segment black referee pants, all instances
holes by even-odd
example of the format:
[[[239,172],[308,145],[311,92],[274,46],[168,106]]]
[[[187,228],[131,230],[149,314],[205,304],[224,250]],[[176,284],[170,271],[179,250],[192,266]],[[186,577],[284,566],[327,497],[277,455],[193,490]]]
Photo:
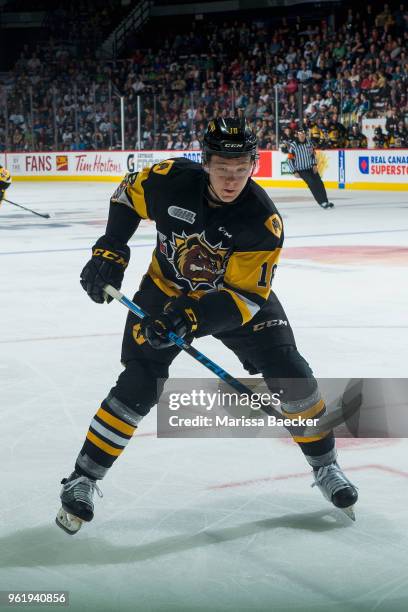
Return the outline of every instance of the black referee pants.
[[[328,202],[328,198],[326,190],[322,180],[319,173],[314,173],[312,169],[302,170],[297,172],[301,178],[305,181],[309,188],[316,201],[319,205]]]

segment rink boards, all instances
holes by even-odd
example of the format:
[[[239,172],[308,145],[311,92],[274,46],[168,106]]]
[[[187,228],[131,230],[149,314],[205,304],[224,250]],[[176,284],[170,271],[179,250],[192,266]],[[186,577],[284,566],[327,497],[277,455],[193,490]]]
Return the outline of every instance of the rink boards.
[[[171,157],[184,157],[201,163],[201,151],[130,151],[80,151],[0,153],[0,164],[7,167],[15,180],[82,181],[109,181],[118,182],[128,172],[133,172]],[[387,190],[408,190],[408,150],[382,149],[340,150],[318,150],[317,155],[319,171],[327,188]],[[290,172],[287,163],[287,156],[279,151],[260,151],[258,166],[254,177],[264,187],[306,188],[303,181],[295,178]]]

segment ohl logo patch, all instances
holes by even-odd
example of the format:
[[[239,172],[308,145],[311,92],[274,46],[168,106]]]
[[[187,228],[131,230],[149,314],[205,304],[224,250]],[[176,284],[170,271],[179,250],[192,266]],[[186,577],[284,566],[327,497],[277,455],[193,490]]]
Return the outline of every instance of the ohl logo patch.
[[[172,256],[168,259],[175,269],[178,278],[187,281],[191,289],[194,290],[201,286],[208,288],[216,288],[216,284],[222,277],[224,273],[229,253],[229,249],[223,247],[221,242],[214,246],[209,243],[205,238],[205,231],[200,234],[187,235],[183,232],[181,236],[174,233],[170,243],[173,250]]]
[[[369,174],[370,168],[369,161],[369,157],[367,156],[359,156],[359,169],[362,174]]]

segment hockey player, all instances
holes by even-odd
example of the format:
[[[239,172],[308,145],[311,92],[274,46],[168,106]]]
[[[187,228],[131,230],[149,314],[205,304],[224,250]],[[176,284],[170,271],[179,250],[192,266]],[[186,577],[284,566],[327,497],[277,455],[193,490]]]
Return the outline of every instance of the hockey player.
[[[309,137],[314,147],[318,148],[320,145],[322,141],[322,132],[317,121],[318,120],[312,122],[312,124],[310,128]]]
[[[375,127],[373,140],[375,147],[383,149],[385,149],[389,147],[388,142],[388,135],[384,133],[383,132],[381,126]]]
[[[358,124],[354,123],[349,130],[347,134],[347,138],[346,143],[347,148],[352,148],[356,149],[361,148],[367,148],[367,139],[365,135],[361,131]]]
[[[331,127],[330,120],[328,116],[324,116],[320,126],[321,135],[320,144],[319,146],[323,149],[330,149],[331,147],[330,133]]]
[[[338,119],[338,114],[334,113],[331,118],[330,125],[332,133],[331,141],[332,145],[332,148],[340,148],[344,147],[347,135],[347,131],[345,127]]]
[[[229,118],[210,121],[203,143],[203,165],[182,158],[170,159],[126,176],[111,198],[106,232],[93,246],[91,258],[81,273],[81,285],[94,302],[105,302],[104,286],[108,283],[119,289],[130,257],[128,242],[142,219],[154,219],[157,230],[157,243],[151,263],[133,300],[151,315],[141,321],[130,312],[125,327],[122,349],[122,362],[124,369],[93,418],[71,475],[62,480],[61,498],[62,506],[56,518],[57,524],[70,534],[76,533],[84,521],[91,521],[94,515],[93,493],[100,492],[97,482],[104,477],[125,448],[142,419],[156,403],[161,390],[157,388],[157,381],[167,379],[169,366],[181,350],[166,337],[172,331],[190,341],[195,337],[213,335],[236,354],[250,374],[261,373],[270,388],[274,388],[277,379],[295,379],[301,383],[284,389],[283,411],[289,419],[299,416],[318,417],[326,411],[310,366],[297,350],[293,333],[281,304],[270,287],[283,243],[283,221],[267,193],[251,179],[257,161],[257,139],[242,119]],[[330,502],[342,509],[352,508],[357,499],[357,491],[337,465],[334,435],[329,430],[312,438],[294,438],[313,470],[314,482]],[[273,327],[263,324],[272,320],[285,321],[285,325]]]
[[[7,169],[0,165],[0,206],[5,196],[5,192],[6,190],[10,185],[12,181],[10,173]]]
[[[389,131],[389,135],[388,142],[389,148],[396,148],[394,149],[402,148],[406,148],[408,145],[408,135],[407,130],[403,121],[399,121],[397,125],[394,129],[389,128],[388,133]]]

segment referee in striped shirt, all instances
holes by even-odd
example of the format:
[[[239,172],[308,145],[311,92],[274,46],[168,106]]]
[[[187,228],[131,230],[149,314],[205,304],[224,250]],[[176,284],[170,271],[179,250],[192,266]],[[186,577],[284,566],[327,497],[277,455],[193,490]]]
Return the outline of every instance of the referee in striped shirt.
[[[296,178],[302,178],[308,186],[318,204],[324,209],[328,209],[334,206],[328,199],[325,187],[318,172],[317,161],[313,146],[309,139],[306,138],[306,134],[303,128],[296,129],[296,138],[289,143],[288,150],[288,164],[291,171]]]

